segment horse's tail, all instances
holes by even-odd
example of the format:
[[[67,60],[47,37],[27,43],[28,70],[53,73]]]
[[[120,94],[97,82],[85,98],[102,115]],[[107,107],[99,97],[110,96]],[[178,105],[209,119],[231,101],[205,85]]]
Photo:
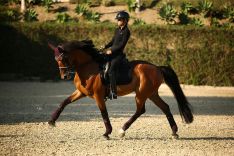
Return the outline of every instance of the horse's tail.
[[[193,119],[193,115],[190,106],[191,108],[191,106],[187,100],[180,86],[178,78],[176,74],[172,68],[168,66],[160,66],[160,69],[163,75],[165,83],[169,86],[173,93],[176,99],[178,104],[179,110],[182,120],[183,120],[187,123],[192,123]]]

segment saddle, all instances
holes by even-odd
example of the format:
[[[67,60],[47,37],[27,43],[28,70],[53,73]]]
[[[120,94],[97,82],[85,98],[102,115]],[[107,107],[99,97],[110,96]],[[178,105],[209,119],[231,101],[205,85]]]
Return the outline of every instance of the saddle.
[[[116,74],[116,84],[119,85],[125,85],[131,82],[132,80],[132,68],[128,60],[124,57],[120,63],[120,64],[117,70],[115,76]],[[109,62],[108,61],[103,64],[102,65],[100,71],[101,79],[103,84],[105,85],[109,85],[110,83],[108,73],[107,73],[110,66]]]

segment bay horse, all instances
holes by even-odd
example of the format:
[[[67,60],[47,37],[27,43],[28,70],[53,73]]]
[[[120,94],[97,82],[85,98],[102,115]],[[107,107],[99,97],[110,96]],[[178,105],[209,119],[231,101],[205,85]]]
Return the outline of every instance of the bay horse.
[[[74,67],[75,71],[74,84],[76,86],[76,90],[67,98],[66,98],[52,114],[51,118],[48,123],[52,126],[55,126],[55,123],[61,113],[67,105],[84,97],[89,97],[94,99],[101,113],[106,130],[103,135],[107,140],[112,132],[112,127],[109,118],[105,102],[106,92],[107,86],[102,83],[99,66],[103,59],[103,55],[101,55],[91,42],[83,40],[85,41],[71,41],[63,44],[57,47],[49,43],[49,47],[53,49],[54,54],[60,70],[61,79],[70,79],[70,67]],[[180,86],[178,78],[176,74],[172,68],[168,66],[157,66],[145,61],[136,60],[129,63],[132,69],[131,74],[132,78],[131,82],[125,85],[117,85],[117,96],[123,96],[135,92],[136,112],[123,126],[119,131],[120,137],[124,137],[126,131],[138,117],[145,113],[145,103],[147,99],[150,99],[155,105],[159,107],[166,116],[167,119],[172,130],[172,137],[178,138],[177,132],[178,128],[168,105],[159,97],[158,90],[163,81],[170,87],[177,101],[179,110],[182,120],[189,124],[193,122],[193,115],[189,104]]]

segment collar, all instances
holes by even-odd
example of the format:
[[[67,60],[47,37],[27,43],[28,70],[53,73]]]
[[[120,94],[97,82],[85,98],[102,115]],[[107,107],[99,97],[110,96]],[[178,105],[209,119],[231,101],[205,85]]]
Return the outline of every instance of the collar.
[[[120,26],[119,29],[119,30],[124,30],[125,29],[127,28],[127,24],[123,27],[122,28],[122,29],[121,28]]]

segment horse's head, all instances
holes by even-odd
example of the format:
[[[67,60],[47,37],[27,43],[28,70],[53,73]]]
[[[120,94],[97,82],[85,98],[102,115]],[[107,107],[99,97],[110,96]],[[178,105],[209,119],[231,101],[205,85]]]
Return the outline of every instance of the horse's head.
[[[92,41],[88,40],[77,41],[75,40],[76,41],[71,41],[64,43],[60,46],[55,47],[55,46],[49,43],[49,47],[54,51],[55,59],[57,62],[60,70],[60,74],[62,79],[70,79],[71,77],[70,73],[73,73],[69,70],[71,69],[71,64],[76,70],[76,72],[93,63],[102,64],[106,61],[102,54],[100,54],[94,46]]]
[[[57,62],[59,67],[61,79],[71,79],[71,67],[69,63],[69,59],[68,56],[62,46],[58,46],[56,47],[50,43],[48,43],[49,47],[53,50],[55,58],[55,59]]]

